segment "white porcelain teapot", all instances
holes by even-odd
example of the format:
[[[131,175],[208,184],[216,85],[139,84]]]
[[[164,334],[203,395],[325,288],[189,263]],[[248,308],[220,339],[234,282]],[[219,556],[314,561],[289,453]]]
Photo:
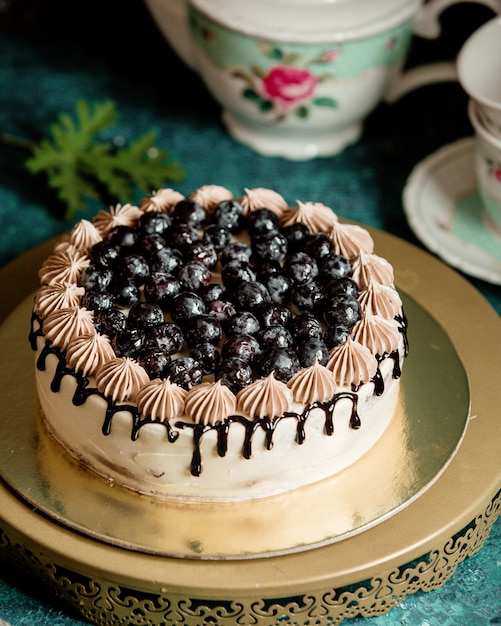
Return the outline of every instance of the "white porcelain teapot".
[[[391,100],[419,85],[456,78],[455,63],[439,63],[420,67],[402,75],[402,70],[414,33],[432,39],[440,34],[439,16],[445,8],[462,0],[431,0],[423,5],[423,0],[144,0],[164,36],[181,59],[200,75],[212,95],[222,106],[224,123],[235,138],[263,154],[299,160],[336,154],[360,136],[364,119],[384,99]],[[478,0],[496,13],[501,13],[501,0]]]

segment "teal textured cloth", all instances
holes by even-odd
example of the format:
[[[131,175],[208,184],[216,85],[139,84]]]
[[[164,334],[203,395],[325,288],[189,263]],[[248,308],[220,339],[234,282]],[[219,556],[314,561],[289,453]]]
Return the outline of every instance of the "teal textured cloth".
[[[392,105],[382,104],[367,120],[362,138],[339,155],[300,163],[258,155],[229,136],[222,125],[219,109],[198,78],[177,59],[157,30],[143,4],[129,0],[118,3],[80,3],[15,1],[0,3],[0,132],[38,142],[62,111],[72,112],[80,97],[92,101],[115,100],[120,114],[116,132],[127,141],[155,127],[159,144],[185,165],[186,178],[175,187],[185,194],[206,183],[222,184],[239,195],[245,187],[271,187],[282,193],[291,204],[297,199],[325,202],[341,216],[384,230],[422,247],[408,225],[402,206],[402,191],[409,174],[420,160],[444,145],[473,133],[466,114],[467,97],[456,82],[423,88]],[[442,588],[427,594],[420,592],[409,597],[387,615],[367,619],[355,618],[344,623],[377,626],[403,625],[476,626],[501,623],[501,524],[499,520],[480,552],[459,565],[457,572]],[[29,175],[23,164],[27,154],[20,148],[0,143],[0,266],[47,239],[70,228],[59,218],[57,203],[42,180]],[[15,626],[76,626],[84,623],[44,597],[43,592],[0,565],[0,617]],[[489,11],[460,7],[447,11],[443,21],[444,34],[437,42],[416,41],[408,64],[435,59],[452,59],[469,33],[492,15]],[[501,315],[501,288],[477,279],[469,279]],[[93,201],[80,217],[90,217],[101,205]],[[129,201],[137,202],[143,194],[139,193]]]

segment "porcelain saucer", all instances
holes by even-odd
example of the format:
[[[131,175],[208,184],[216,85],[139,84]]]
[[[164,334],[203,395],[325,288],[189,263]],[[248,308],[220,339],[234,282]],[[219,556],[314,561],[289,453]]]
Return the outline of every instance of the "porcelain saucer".
[[[473,150],[473,138],[468,137],[441,148],[420,162],[410,174],[403,192],[403,205],[409,224],[418,238],[434,253],[452,266],[471,276],[483,279],[494,284],[501,284],[501,235],[489,226],[477,188]]]

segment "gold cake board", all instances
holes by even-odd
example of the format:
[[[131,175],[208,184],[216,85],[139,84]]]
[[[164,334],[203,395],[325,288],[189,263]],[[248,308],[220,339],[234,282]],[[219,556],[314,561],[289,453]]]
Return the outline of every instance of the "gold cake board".
[[[285,620],[293,624],[336,623],[357,614],[372,616],[388,611],[410,593],[437,588],[453,574],[458,563],[480,548],[500,510],[501,467],[496,448],[501,436],[497,359],[501,351],[501,325],[498,315],[464,279],[430,255],[388,234],[372,231],[377,253],[389,259],[395,267],[396,283],[446,330],[467,374],[471,401],[468,425],[461,445],[443,472],[418,498],[384,521],[334,543],[309,550],[252,559],[201,560],[155,555],[114,546],[74,530],[37,511],[6,484],[0,484],[0,557],[40,577],[57,597],[79,611],[83,618],[102,626],[121,624],[277,624]],[[1,320],[37,286],[36,270],[50,250],[51,242],[22,257],[0,272]],[[423,397],[423,402],[433,402],[433,398]]]

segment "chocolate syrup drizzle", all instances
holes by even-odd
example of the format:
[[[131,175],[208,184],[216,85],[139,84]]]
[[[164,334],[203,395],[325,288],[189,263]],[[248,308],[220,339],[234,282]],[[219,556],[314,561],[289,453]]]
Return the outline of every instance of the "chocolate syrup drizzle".
[[[237,414],[228,416],[226,420],[212,425],[177,421],[174,426],[181,430],[191,429],[193,433],[193,453],[191,463],[191,475],[200,476],[202,472],[201,442],[205,433],[214,429],[217,434],[217,452],[220,457],[224,457],[227,453],[229,432],[232,423],[237,422],[244,426],[245,432],[242,455],[246,459],[252,458],[252,445],[254,433],[260,428],[265,432],[266,449],[270,450],[273,446],[273,435],[279,423],[287,418],[296,420],[296,441],[300,446],[305,440],[305,424],[311,412],[315,409],[321,409],[325,416],[324,434],[331,437],[334,433],[334,413],[337,403],[344,399],[351,401],[352,405],[349,425],[353,429],[360,429],[361,422],[358,412],[358,397],[357,392],[362,385],[352,386],[352,391],[337,392],[330,401],[322,402],[316,401],[306,406],[302,413],[286,412],[282,415],[271,419],[267,417],[252,419]],[[40,371],[45,371],[48,354],[54,354],[58,360],[55,374],[50,387],[52,392],[58,393],[63,377],[69,375],[75,378],[77,385],[72,401],[75,406],[82,406],[91,395],[98,395],[107,401],[107,406],[102,431],[105,436],[110,435],[113,418],[116,413],[124,411],[129,412],[132,418],[131,440],[136,441],[140,430],[145,424],[158,423],[165,427],[168,443],[175,443],[179,436],[170,423],[149,417],[142,417],[136,406],[116,403],[112,398],[106,397],[96,388],[90,386],[87,378],[66,365],[65,357],[60,349],[52,346],[47,340],[35,364]],[[387,358],[391,358],[394,362],[392,375],[396,380],[401,374],[399,352],[395,351],[376,356],[378,363],[376,374],[370,382],[374,382],[374,394],[379,397],[384,391],[384,383],[379,366]],[[33,312],[29,338],[32,349],[37,350],[37,337],[43,337],[41,319]],[[404,339],[404,355],[408,355],[407,322],[404,314],[396,318],[399,324],[399,329]],[[39,325],[39,330],[34,329],[35,320]]]

